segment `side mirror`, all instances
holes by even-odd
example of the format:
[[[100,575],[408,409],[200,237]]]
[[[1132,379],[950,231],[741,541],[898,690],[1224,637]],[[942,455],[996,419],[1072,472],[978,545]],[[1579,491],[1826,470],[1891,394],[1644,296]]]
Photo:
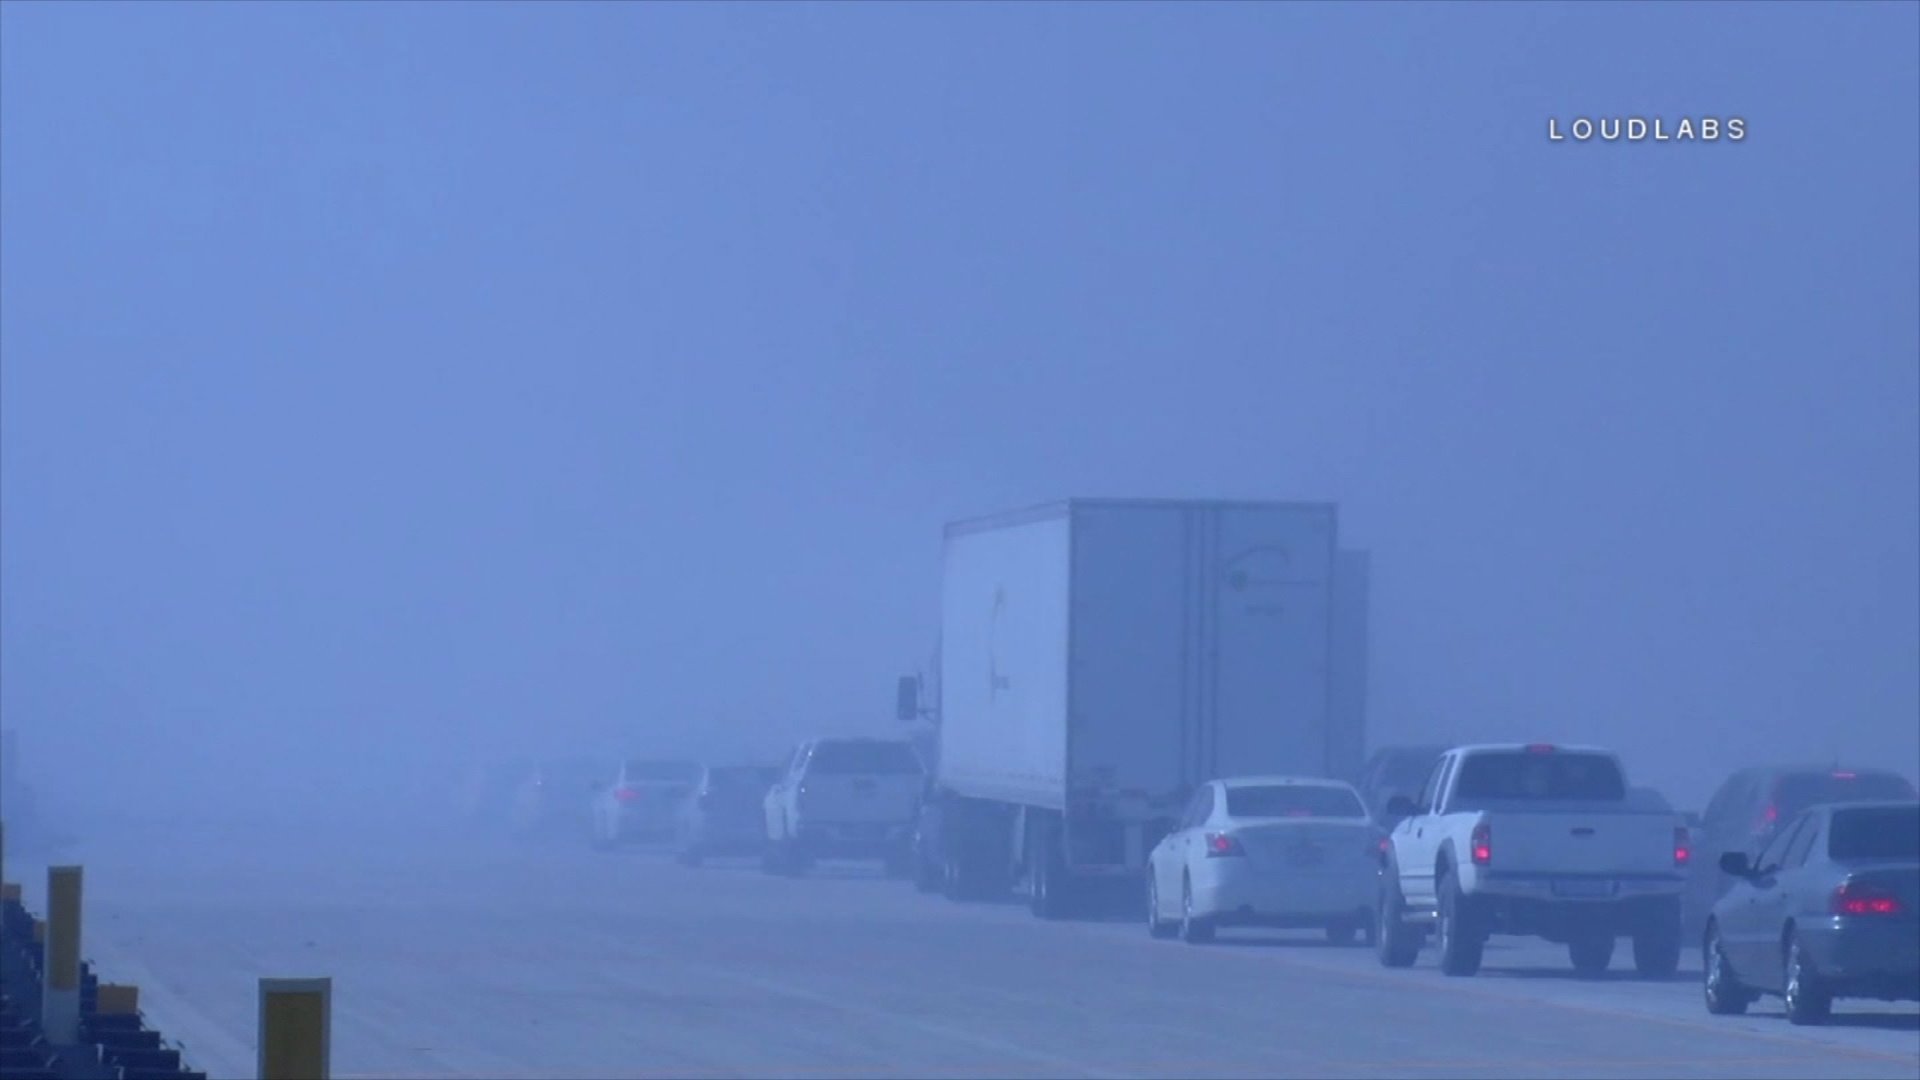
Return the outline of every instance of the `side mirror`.
[[[1721,854],[1718,865],[1722,872],[1734,877],[1745,878],[1751,876],[1752,868],[1748,855],[1742,851],[1729,851]]]
[[[913,676],[904,676],[898,679],[896,695],[896,719],[903,723],[911,723],[920,717],[919,699],[919,679]]]
[[[1395,795],[1389,798],[1386,807],[1386,814],[1388,818],[1398,820],[1415,816],[1418,812],[1418,808],[1410,797],[1403,795]]]

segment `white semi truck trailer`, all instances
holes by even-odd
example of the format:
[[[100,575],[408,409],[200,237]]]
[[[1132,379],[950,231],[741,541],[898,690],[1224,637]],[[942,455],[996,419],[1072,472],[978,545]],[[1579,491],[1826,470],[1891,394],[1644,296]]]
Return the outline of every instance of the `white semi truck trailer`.
[[[1256,774],[1350,776],[1364,756],[1366,556],[1338,549],[1337,512],[1332,504],[1137,500],[1075,500],[949,525],[945,540],[936,702],[921,702],[918,679],[901,680],[900,718],[933,720],[935,754],[916,841],[916,881],[960,900],[1021,891],[1042,918],[1070,915],[1099,879],[1144,881],[1144,856],[1169,828],[1194,786],[1213,777]]]

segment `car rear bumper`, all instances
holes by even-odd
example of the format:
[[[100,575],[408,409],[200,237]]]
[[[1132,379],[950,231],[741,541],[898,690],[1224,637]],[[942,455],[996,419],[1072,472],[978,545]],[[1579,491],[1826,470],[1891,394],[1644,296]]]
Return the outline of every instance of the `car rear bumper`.
[[[1281,871],[1263,872],[1246,867],[1200,874],[1193,879],[1193,896],[1196,913],[1205,915],[1224,925],[1319,926],[1348,920],[1372,908],[1377,892],[1377,876],[1371,868],[1361,867],[1349,872],[1303,874]]]
[[[1658,928],[1680,934],[1680,879],[1642,879],[1622,888],[1623,882],[1613,879],[1611,895],[1579,896],[1554,887],[1555,878],[1530,879],[1517,887],[1512,880],[1484,879],[1466,899],[1470,915],[1487,933],[1535,936],[1562,942],[1597,932],[1628,935]]]
[[[1884,998],[1890,1000],[1920,1000],[1920,924],[1911,919],[1872,920],[1867,917],[1836,917],[1797,925],[1795,931],[1822,982],[1840,995]]]

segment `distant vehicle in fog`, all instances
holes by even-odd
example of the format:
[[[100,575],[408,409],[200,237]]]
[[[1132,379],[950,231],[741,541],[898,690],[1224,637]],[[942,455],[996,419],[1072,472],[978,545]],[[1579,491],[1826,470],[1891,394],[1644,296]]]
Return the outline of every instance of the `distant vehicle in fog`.
[[[923,803],[916,877],[958,899],[987,899],[1017,891],[1043,919],[1070,916],[1097,891],[1132,892],[1145,873],[1146,855],[1172,826],[1195,787],[1225,772],[1331,777],[1356,772],[1363,737],[1364,563],[1338,547],[1337,508],[1330,503],[1093,499],[1062,502],[949,525],[945,532],[937,709],[921,710],[912,680],[904,680],[898,712],[903,721],[930,715],[937,723],[937,781]]]
[[[534,770],[533,763],[528,759],[515,758],[474,767],[466,775],[457,794],[457,814],[461,822],[471,828],[494,832],[503,829],[509,824],[516,792]]]
[[[1395,795],[1412,795],[1418,791],[1442,755],[1455,744],[1386,745],[1375,750],[1360,773],[1356,786],[1370,813],[1376,821],[1389,826],[1393,824],[1387,814],[1387,803]]]
[[[907,741],[852,737],[816,739],[798,746],[762,803],[766,843],[762,864],[770,873],[803,874],[819,859],[880,859],[890,875],[904,876],[908,872],[914,816],[924,777],[921,761]]]
[[[778,766],[740,765],[704,766],[699,781],[676,810],[675,847],[677,860],[686,865],[698,865],[708,857],[761,854],[767,838],[763,817],[764,798],[781,776]]]
[[[520,836],[555,834],[577,836],[591,826],[592,801],[607,776],[607,766],[593,758],[576,757],[545,761],[530,769],[512,795],[511,828]]]
[[[1413,963],[1430,929],[1444,974],[1467,977],[1479,971],[1486,941],[1493,933],[1535,936],[1566,945],[1576,972],[1597,975],[1609,966],[1619,935],[1631,936],[1635,966],[1645,976],[1664,977],[1676,971],[1681,949],[1680,893],[1692,854],[1687,831],[1664,802],[1631,795],[1621,763],[1612,753],[1595,748],[1531,745],[1462,747],[1443,756],[1416,802],[1397,795],[1393,811],[1401,819],[1390,835],[1381,890],[1378,944],[1383,965],[1400,968]]]
[[[1720,856],[1729,852],[1742,852],[1753,858],[1775,835],[1779,827],[1813,806],[1830,803],[1872,800],[1903,800],[1920,797],[1911,781],[1897,773],[1882,769],[1824,766],[1773,766],[1746,767],[1732,774],[1713,794],[1694,837],[1698,856],[1689,876],[1684,913],[1689,936],[1698,933],[1715,903],[1732,885],[1734,879],[1718,871]]]
[[[1763,993],[1780,996],[1792,1024],[1818,1024],[1827,1019],[1838,996],[1920,1001],[1920,801],[1824,804],[1790,818],[1754,857],[1736,849],[1722,854],[1718,868],[1733,884],[1711,911],[1703,942],[1705,1004],[1710,1013],[1740,1014]]]
[[[635,759],[623,762],[612,782],[591,799],[591,834],[597,846],[605,847],[633,840],[658,840],[672,837],[676,811],[681,801],[699,780],[701,769],[699,763],[687,761]]]
[[[1335,943],[1349,943],[1363,935],[1372,942],[1382,836],[1355,789],[1341,781],[1283,777],[1253,777],[1214,781],[1199,786],[1175,827],[1149,854],[1145,895],[1146,919],[1150,935],[1200,943],[1212,940],[1217,929],[1232,927],[1319,928]]]

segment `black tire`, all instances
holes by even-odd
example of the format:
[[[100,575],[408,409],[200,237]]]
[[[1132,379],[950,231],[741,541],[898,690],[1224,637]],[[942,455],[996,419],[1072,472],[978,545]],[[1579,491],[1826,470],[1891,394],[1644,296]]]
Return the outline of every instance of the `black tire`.
[[[1329,942],[1341,946],[1350,946],[1357,940],[1361,932],[1361,927],[1352,922],[1329,925],[1324,932]]]
[[[1484,942],[1472,905],[1461,893],[1452,873],[1442,873],[1437,883],[1439,907],[1436,935],[1440,970],[1446,975],[1460,977],[1476,975],[1482,966]]]
[[[1407,968],[1414,964],[1421,948],[1423,935],[1417,928],[1407,925],[1404,920],[1405,905],[1396,868],[1390,864],[1383,873],[1380,889],[1380,900],[1376,909],[1378,926],[1374,936],[1378,958],[1383,966],[1391,968]]]
[[[1177,925],[1162,919],[1159,913],[1159,901],[1156,878],[1150,866],[1147,877],[1146,901],[1146,922],[1150,937],[1159,940],[1166,940],[1174,937],[1178,929]]]
[[[1758,996],[1741,984],[1726,957],[1717,924],[1709,921],[1702,944],[1703,971],[1703,997],[1707,1011],[1713,1015],[1740,1015],[1745,1013]]]
[[[1677,902],[1670,905],[1663,905],[1635,930],[1632,939],[1632,949],[1635,968],[1638,975],[1650,979],[1669,979],[1678,971],[1683,942],[1681,913]]]
[[[1785,946],[1783,992],[1786,1018],[1796,1026],[1808,1026],[1824,1024],[1831,1016],[1833,997],[1831,992],[1821,981],[1801,947],[1796,936],[1789,932]]]
[[[1610,965],[1616,945],[1615,934],[1608,932],[1586,932],[1578,934],[1568,943],[1570,961],[1576,973],[1585,977],[1596,977],[1604,974]]]
[[[1064,864],[1063,852],[1053,833],[1043,828],[1030,835],[1028,860],[1030,877],[1029,906],[1034,916],[1049,920],[1058,920],[1070,917],[1074,909],[1071,879]]]
[[[928,858],[927,854],[917,842],[913,856],[913,871],[912,880],[914,888],[920,893],[929,894],[937,893],[941,890],[943,875],[940,866]]]
[[[1217,930],[1212,920],[1203,916],[1196,916],[1193,910],[1193,899],[1190,879],[1183,877],[1182,890],[1182,917],[1179,927],[1179,937],[1188,944],[1207,944],[1215,940]]]

